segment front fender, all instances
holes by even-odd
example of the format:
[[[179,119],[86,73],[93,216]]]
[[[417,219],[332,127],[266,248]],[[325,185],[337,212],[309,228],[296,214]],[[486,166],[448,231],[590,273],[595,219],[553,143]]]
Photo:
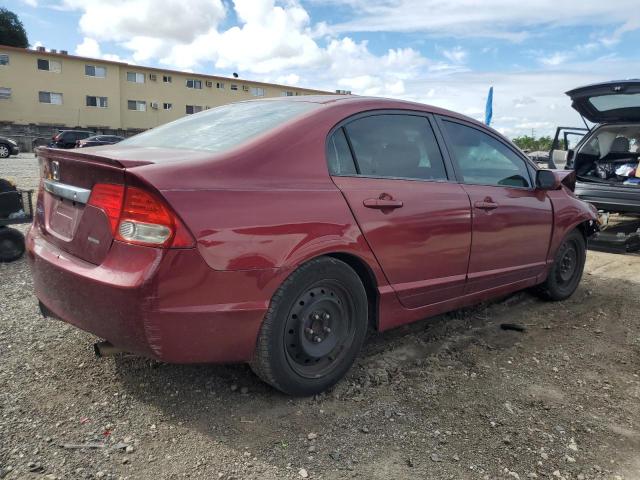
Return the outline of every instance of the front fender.
[[[587,237],[598,231],[597,211],[594,206],[575,197],[564,189],[553,191],[549,191],[548,196],[552,203],[554,214],[554,226],[547,258],[548,263],[552,262],[560,245],[569,232],[570,232],[584,224],[584,232]]]

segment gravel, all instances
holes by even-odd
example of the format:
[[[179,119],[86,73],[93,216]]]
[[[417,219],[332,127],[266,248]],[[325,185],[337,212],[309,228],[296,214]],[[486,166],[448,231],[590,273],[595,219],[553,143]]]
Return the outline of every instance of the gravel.
[[[303,399],[285,397],[260,382],[246,366],[169,365],[133,356],[95,359],[92,352],[93,336],[61,322],[41,318],[33,294],[28,266],[24,259],[0,267],[0,479],[278,479],[399,478],[450,479],[514,479],[518,478],[634,480],[640,478],[640,256],[589,253],[584,281],[572,299],[557,303],[545,303],[526,293],[379,334],[372,333],[358,361],[345,380],[325,394]],[[37,187],[37,162],[29,155],[0,161],[0,177],[16,179],[22,188]],[[525,332],[500,328],[504,323],[526,326]]]

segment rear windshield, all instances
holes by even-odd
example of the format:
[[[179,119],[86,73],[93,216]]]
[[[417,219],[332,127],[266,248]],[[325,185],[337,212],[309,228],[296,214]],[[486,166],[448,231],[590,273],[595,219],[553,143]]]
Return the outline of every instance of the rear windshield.
[[[237,146],[275,128],[293,118],[319,107],[316,103],[297,101],[250,101],[226,105],[201,112],[155,128],[124,140],[119,145],[147,147],[156,147],[221,152]]]
[[[625,108],[636,108],[640,107],[640,94],[636,93],[637,94],[628,94],[606,95],[591,97],[589,100],[592,105],[599,111],[604,111],[615,110]]]

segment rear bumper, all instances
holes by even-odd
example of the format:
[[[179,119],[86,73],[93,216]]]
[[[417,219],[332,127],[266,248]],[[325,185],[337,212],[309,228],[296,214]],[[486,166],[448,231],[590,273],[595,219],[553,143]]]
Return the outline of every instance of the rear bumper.
[[[114,243],[102,265],[94,265],[73,257],[46,241],[36,228],[32,228],[27,238],[27,249],[32,269],[36,296],[53,316],[107,340],[123,350],[173,363],[220,363],[249,361],[252,356],[259,328],[271,297],[286,273],[280,270],[266,270],[246,272],[220,272],[209,268],[195,249],[165,250]]]
[[[15,146],[11,145],[10,148],[10,154],[13,155],[18,155],[20,152],[20,150],[18,146]]]
[[[615,187],[593,183],[583,182],[576,182],[575,193],[579,198],[593,204],[598,209],[612,212],[629,213],[640,213],[640,187]]]

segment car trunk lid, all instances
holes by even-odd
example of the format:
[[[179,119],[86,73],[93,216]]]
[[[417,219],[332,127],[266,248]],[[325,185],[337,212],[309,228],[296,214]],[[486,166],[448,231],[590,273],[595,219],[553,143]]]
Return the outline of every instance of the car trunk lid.
[[[609,123],[632,122],[640,121],[640,80],[624,80],[595,84],[577,88],[565,93],[572,99],[572,107],[585,118],[594,123]]]
[[[36,223],[48,240],[62,250],[91,263],[99,264],[104,260],[113,240],[112,228],[105,212],[88,204],[92,189],[96,183],[125,185],[125,168],[147,164],[152,162],[137,160],[123,160],[97,154],[90,154],[54,149],[39,149],[38,154],[41,167],[42,187],[38,197]]]

